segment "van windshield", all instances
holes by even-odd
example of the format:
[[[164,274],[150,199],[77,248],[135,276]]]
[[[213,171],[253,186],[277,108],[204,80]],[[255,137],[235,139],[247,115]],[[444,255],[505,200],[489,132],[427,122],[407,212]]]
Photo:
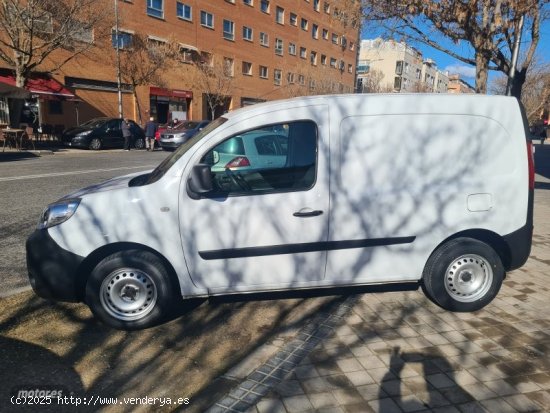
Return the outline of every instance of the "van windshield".
[[[152,183],[157,181],[193,146],[204,137],[227,121],[227,118],[219,117],[206,126],[190,139],[188,140],[178,147],[176,151],[170,156],[169,156],[154,169],[143,184],[144,185]]]

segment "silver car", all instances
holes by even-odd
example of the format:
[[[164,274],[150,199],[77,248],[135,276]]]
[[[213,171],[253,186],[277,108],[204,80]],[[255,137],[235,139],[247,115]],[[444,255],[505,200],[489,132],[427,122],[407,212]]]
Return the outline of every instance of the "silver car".
[[[174,150],[182,144],[192,137],[199,131],[203,129],[211,121],[207,120],[203,120],[199,121],[186,121],[176,129],[168,129],[162,133],[161,132],[160,143],[161,147],[165,150]]]

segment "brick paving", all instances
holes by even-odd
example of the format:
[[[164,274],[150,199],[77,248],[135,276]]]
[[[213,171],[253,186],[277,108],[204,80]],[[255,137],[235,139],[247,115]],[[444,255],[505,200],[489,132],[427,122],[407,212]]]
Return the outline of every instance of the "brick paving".
[[[550,412],[550,282],[550,190],[538,190],[535,213],[535,232],[531,257],[523,268],[509,273],[496,299],[484,309],[475,313],[453,313],[442,310],[425,298],[421,291],[375,293],[356,296],[349,309],[322,339],[258,401],[251,405],[235,405],[236,409],[223,411],[245,411],[251,413],[324,412],[383,412],[433,412],[440,413],[463,412]]]

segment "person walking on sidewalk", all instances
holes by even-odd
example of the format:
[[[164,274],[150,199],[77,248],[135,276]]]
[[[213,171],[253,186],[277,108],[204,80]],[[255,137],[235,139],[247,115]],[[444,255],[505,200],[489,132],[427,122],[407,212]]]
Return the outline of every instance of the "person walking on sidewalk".
[[[130,124],[128,118],[124,118],[121,125],[122,133],[124,140],[124,148],[125,152],[130,150],[131,140],[132,134],[130,128]]]
[[[145,128],[146,145],[147,151],[154,151],[155,143],[155,136],[158,129],[158,126],[153,117],[150,117],[148,122],[147,120],[144,130]]]

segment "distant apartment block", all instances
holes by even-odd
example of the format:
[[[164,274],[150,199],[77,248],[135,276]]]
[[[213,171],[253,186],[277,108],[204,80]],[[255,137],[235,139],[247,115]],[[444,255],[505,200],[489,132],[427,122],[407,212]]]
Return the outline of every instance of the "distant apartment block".
[[[475,93],[475,89],[472,86],[462,79],[461,79],[459,74],[453,74],[449,75],[449,79],[448,92],[456,94],[463,93]]]
[[[357,68],[359,89],[368,92],[422,92],[447,93],[449,81],[448,74],[438,69],[435,62],[431,59],[425,59],[421,52],[403,42],[399,42],[392,40],[385,40],[379,38],[368,40],[362,40],[360,46],[359,59]]]

